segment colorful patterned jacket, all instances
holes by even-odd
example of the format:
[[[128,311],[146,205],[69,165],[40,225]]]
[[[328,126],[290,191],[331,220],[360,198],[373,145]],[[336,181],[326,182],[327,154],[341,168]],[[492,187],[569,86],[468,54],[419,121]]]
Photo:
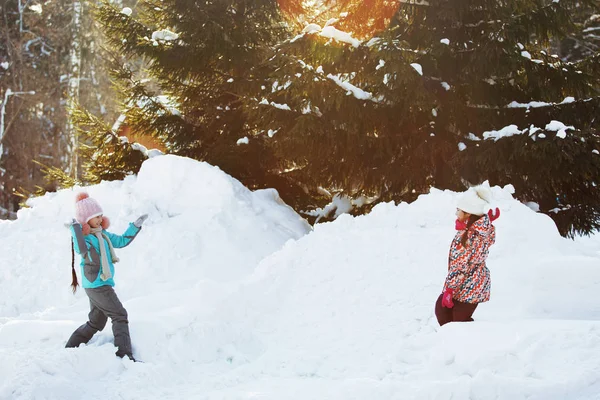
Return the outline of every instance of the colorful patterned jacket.
[[[489,253],[489,248],[495,241],[495,229],[488,216],[484,215],[474,223],[467,232],[468,237],[466,247],[461,244],[461,240],[464,230],[458,231],[450,246],[448,274],[444,286],[444,291],[448,288],[453,289],[453,299],[463,302],[475,304],[488,301],[490,297],[490,273],[485,263]]]

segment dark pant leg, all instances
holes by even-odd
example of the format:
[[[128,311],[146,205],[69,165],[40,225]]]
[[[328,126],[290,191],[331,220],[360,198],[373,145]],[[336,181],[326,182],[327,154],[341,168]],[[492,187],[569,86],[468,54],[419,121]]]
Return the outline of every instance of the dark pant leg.
[[[105,326],[107,322],[107,316],[98,308],[94,305],[90,298],[90,311],[88,315],[88,321],[77,329],[71,336],[67,342],[66,346],[67,348],[76,347],[83,343],[88,343],[95,333],[102,330]]]
[[[472,316],[474,312],[478,305],[479,304],[474,304],[462,302],[454,300],[454,306],[452,310],[453,317],[453,321],[462,322],[472,322],[473,320]]]
[[[91,289],[85,289],[94,305],[99,309],[107,316],[111,318],[115,346],[119,349],[116,353],[119,357],[128,356],[132,359],[132,349],[128,323],[128,317],[127,312],[118,298],[116,293],[111,286],[102,286],[102,287]]]
[[[442,301],[443,293],[438,298],[435,305],[435,313],[439,324],[442,326],[447,323],[453,321],[453,310],[442,306]]]

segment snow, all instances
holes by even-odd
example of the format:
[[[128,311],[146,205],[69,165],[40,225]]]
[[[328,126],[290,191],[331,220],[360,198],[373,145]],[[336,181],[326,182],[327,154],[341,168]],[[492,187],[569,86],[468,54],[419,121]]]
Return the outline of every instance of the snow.
[[[557,132],[556,136],[563,139],[567,136],[566,130],[572,130],[576,129],[572,126],[567,126],[563,123],[559,121],[553,120],[551,122],[546,125],[545,130],[550,131],[555,131]]]
[[[425,0],[399,0],[399,3],[403,3],[416,5],[429,6],[429,2]]]
[[[150,214],[141,233],[130,246],[117,250],[116,290],[128,312],[135,355],[145,363],[116,359],[109,326],[78,350],[62,348],[71,332],[87,319],[88,303],[84,291],[70,294],[70,238],[62,224],[73,216],[73,197],[78,190],[65,190],[28,201],[31,208],[19,210],[17,221],[0,221],[0,356],[0,398],[13,400],[138,399],[256,399],[271,400],[342,399],[562,399],[595,400],[600,392],[600,306],[596,300],[600,279],[600,239],[597,235],[572,241],[560,237],[552,220],[513,199],[514,187],[492,187],[495,205],[503,210],[497,222],[497,240],[487,261],[492,275],[492,299],[475,310],[475,323],[455,323],[439,328],[432,309],[447,272],[447,250],[453,235],[457,193],[433,189],[410,204],[379,203],[367,216],[355,217],[344,214],[332,223],[318,224],[314,231],[271,190],[250,191],[214,166],[174,156],[161,156],[145,161],[139,175],[86,188],[112,218],[113,232],[119,233],[140,214]]]
[[[423,75],[422,66],[420,64],[416,63],[411,63],[410,65],[420,74],[418,75]]]
[[[387,73],[384,75],[383,82],[386,86],[391,79],[391,75],[388,73]]]
[[[248,137],[244,137],[239,139],[238,139],[236,143],[237,145],[244,144],[248,144],[249,142],[249,141]]]
[[[562,102],[558,103],[552,103],[537,101],[532,101],[528,103],[520,103],[516,101],[513,101],[506,106],[509,108],[536,108],[556,105],[559,104],[567,104],[572,103],[576,101],[574,97],[568,96]]]
[[[282,110],[291,111],[291,108],[286,104],[281,104],[273,102],[269,102],[267,99],[263,98],[259,103],[259,104],[268,105]]]
[[[349,33],[339,30],[332,26],[325,26],[319,34],[320,36],[336,40],[336,41],[341,42],[347,43],[355,47],[359,46],[361,42],[357,39],[353,38]]]
[[[521,134],[522,132],[516,125],[512,124],[512,125],[507,126],[498,131],[493,130],[491,131],[487,131],[483,133],[483,139],[493,139],[496,141],[504,137],[509,137],[515,135]]]
[[[459,141],[458,146],[459,151],[464,151],[467,147],[465,143],[461,142],[460,143]]]
[[[599,151],[595,149],[591,151],[593,152],[592,153],[596,154],[600,154],[600,151]]]
[[[328,74],[327,77],[333,81],[339,86],[344,89],[348,91],[349,94],[351,94],[358,99],[363,100],[371,100],[376,101],[372,98],[372,94],[361,89],[355,86],[348,81],[342,80],[341,75]]]
[[[164,30],[159,30],[152,33],[152,40],[156,41],[160,40],[167,41],[172,41],[178,39],[179,35],[178,34],[166,29],[162,29]]]
[[[305,26],[302,32],[308,34],[317,33],[321,31],[321,26],[315,23],[310,23]]]
[[[157,149],[148,149],[140,143],[134,142],[131,146],[132,149],[142,152],[144,154],[146,158],[151,158],[159,156],[164,154],[163,152]],[[127,143],[128,141],[126,137],[122,137],[120,138],[124,138]]]
[[[127,16],[131,16],[132,14],[132,9],[128,7],[124,7],[121,11],[121,14],[123,14]]]
[[[467,137],[470,140],[475,141],[479,141],[482,139],[480,138],[474,134],[470,132]]]
[[[497,141],[502,138],[522,134],[526,132],[535,140],[537,132],[541,130],[533,125],[530,126],[529,129],[521,130],[516,125],[512,124],[505,127],[498,131],[495,130],[483,132],[483,139],[493,139]],[[556,136],[563,139],[566,137],[566,131],[576,129],[572,126],[565,126],[562,122],[553,120],[545,126],[545,131],[555,131],[557,132]],[[537,138],[546,138],[545,133],[539,133]]]
[[[300,39],[304,37],[305,35],[306,34],[302,33],[297,35],[288,41],[291,43],[293,43]]]
[[[43,9],[41,4],[33,4],[35,5],[30,5],[29,8],[32,11],[38,14],[42,14]]]
[[[535,212],[539,212],[540,208],[539,204],[535,202],[526,202],[525,205]]]
[[[165,154],[161,151],[157,149],[151,149],[147,151],[146,155],[148,158],[152,158],[164,155]]]
[[[531,59],[531,55],[530,53],[526,51],[522,51],[521,54],[522,56],[526,58]]]
[[[536,101],[532,101],[528,103],[520,103],[516,101],[513,101],[506,106],[509,108],[535,108],[548,106],[553,104],[551,103]]]
[[[10,63],[5,61],[5,62],[0,63],[0,67],[1,67],[6,70],[9,68],[10,64]]]
[[[447,91],[449,91],[451,87],[447,82],[442,82],[441,84],[443,88]]]
[[[347,43],[355,47],[359,47],[361,42],[357,39],[353,38],[350,33],[339,30],[330,24],[332,24],[338,21],[337,19],[333,18],[328,20],[326,24],[323,28],[318,24],[314,23],[310,23],[306,25],[302,31],[302,34],[318,34],[323,37],[338,41],[338,42]],[[291,40],[292,42],[296,40],[302,36],[297,36]]]
[[[376,70],[378,70],[384,67],[385,65],[385,61],[381,59],[380,58],[378,65],[376,66]]]
[[[340,21],[338,20],[340,19],[335,18],[331,18],[325,23],[325,27],[332,25]]]
[[[318,221],[322,218],[330,216],[335,219],[336,218],[343,214],[349,213],[353,209],[355,205],[354,201],[348,196],[344,194],[337,194],[333,196],[332,201],[323,208],[319,208],[305,213],[311,216],[317,217],[316,220]],[[359,206],[364,204],[365,200],[362,196],[358,201]]]
[[[442,40],[441,38],[440,43],[447,45],[451,44],[450,43],[449,39],[445,38],[443,39]]]

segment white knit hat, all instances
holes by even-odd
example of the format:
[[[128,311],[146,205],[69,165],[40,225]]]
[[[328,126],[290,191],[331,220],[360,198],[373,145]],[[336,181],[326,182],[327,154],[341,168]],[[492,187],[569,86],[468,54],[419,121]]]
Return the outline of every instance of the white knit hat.
[[[490,187],[484,183],[484,184],[472,187],[462,194],[457,203],[457,208],[467,213],[480,216],[485,214],[490,209],[490,203],[492,199],[492,195]]]

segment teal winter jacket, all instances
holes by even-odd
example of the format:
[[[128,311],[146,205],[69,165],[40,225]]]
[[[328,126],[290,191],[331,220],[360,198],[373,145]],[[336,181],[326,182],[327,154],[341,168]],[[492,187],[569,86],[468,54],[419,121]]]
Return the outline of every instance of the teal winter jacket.
[[[82,259],[80,264],[81,268],[82,284],[83,288],[95,288],[108,285],[115,286],[114,277],[115,271],[113,262],[108,244],[104,238],[101,243],[105,248],[112,277],[104,281],[100,277],[101,270],[100,251],[100,244],[96,236],[92,234],[83,235],[81,224],[72,224],[70,228],[73,239],[74,248],[77,253],[81,255]],[[113,248],[122,248],[130,244],[137,235],[141,229],[130,223],[127,229],[123,235],[116,235],[105,230],[101,232],[108,237],[112,244]]]

